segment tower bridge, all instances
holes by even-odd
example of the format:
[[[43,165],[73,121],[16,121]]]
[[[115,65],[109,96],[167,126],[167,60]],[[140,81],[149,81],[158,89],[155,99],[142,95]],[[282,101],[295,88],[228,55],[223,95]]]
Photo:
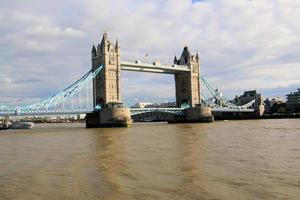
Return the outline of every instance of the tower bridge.
[[[165,64],[158,61],[152,62],[122,60],[118,41],[114,44],[108,39],[108,35],[105,33],[100,44],[92,47],[91,53],[92,67],[84,76],[60,92],[51,97],[31,105],[9,106],[0,105],[0,115],[40,115],[63,114],[74,114],[87,113],[87,121],[94,126],[104,124],[125,122],[125,124],[130,121],[130,117],[144,113],[169,113],[177,116],[188,115],[187,112],[191,112],[194,117],[199,118],[203,117],[203,105],[210,108],[215,113],[261,113],[261,108],[262,104],[261,97],[259,97],[245,105],[241,106],[234,105],[221,96],[219,92],[208,83],[207,79],[200,75],[200,60],[198,54],[191,54],[188,47],[184,47],[180,58],[174,57],[174,64]],[[120,87],[121,71],[128,71],[170,74],[174,75],[175,85],[175,92],[177,108],[157,108],[135,109],[128,109],[123,107]],[[200,93],[200,82],[203,82],[202,86],[208,89],[210,93],[210,97],[206,97],[205,95]],[[92,84],[91,93],[88,92],[89,84]],[[92,105],[88,105],[89,99],[92,99]],[[188,105],[189,108],[182,108],[182,105]],[[82,94],[85,87],[86,89],[86,94]],[[73,100],[76,96],[79,100]]]
[[[159,73],[174,74],[175,79],[176,97],[176,103],[178,107],[185,103],[190,105],[190,107],[194,107],[195,105],[200,104],[200,63],[198,54],[192,56],[187,47],[185,47],[180,58],[178,60],[175,56],[174,63],[171,65],[163,64],[158,61],[152,63],[148,63],[140,61],[125,61],[120,59],[120,49],[117,40],[116,45],[110,42],[106,33],[104,33],[101,43],[96,46],[98,47],[93,46],[91,51],[92,59],[92,70],[96,70],[100,66],[105,66],[103,70],[95,77],[93,86],[94,88],[94,106],[99,106],[103,107],[110,102],[122,102],[120,88],[120,71],[123,70],[145,72]]]

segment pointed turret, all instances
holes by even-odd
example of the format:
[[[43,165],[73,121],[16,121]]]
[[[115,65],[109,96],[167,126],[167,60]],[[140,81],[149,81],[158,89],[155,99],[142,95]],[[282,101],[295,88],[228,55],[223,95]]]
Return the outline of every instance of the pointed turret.
[[[188,48],[186,45],[183,50],[182,55],[185,56],[190,57],[190,53]]]
[[[104,52],[105,46],[106,46],[108,41],[108,37],[106,32],[104,32],[101,43],[101,49],[102,51],[100,52]]]
[[[105,41],[107,41],[108,37],[107,39],[108,35],[106,31],[105,31],[102,38],[102,42]]]
[[[174,58],[174,64],[178,64],[178,60],[176,56]]]
[[[91,51],[92,58],[96,57],[97,55],[97,51],[95,46],[94,43]]]
[[[120,46],[119,48],[118,38],[116,39],[115,50],[116,52],[120,52],[119,51]]]
[[[181,64],[189,64],[190,60],[190,53],[187,46],[185,46],[182,53],[181,58],[180,57]]]

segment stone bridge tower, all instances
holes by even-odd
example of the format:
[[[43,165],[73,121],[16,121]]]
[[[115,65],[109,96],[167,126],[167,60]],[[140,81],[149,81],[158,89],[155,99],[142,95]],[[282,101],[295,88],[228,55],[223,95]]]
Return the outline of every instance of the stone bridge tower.
[[[199,80],[200,76],[200,66],[198,53],[195,55],[191,55],[188,49],[188,47],[184,47],[182,54],[180,58],[181,59],[174,58],[174,64],[182,65],[186,65],[190,68],[190,72],[183,72],[175,74],[175,79],[176,99],[176,103],[179,108],[180,106],[184,104],[188,104],[190,107],[194,107],[198,104],[200,104],[200,84]]]
[[[92,69],[94,70],[98,68],[99,66],[103,65],[104,68],[102,70],[96,77],[93,81],[93,101],[94,107],[98,106],[105,107],[108,103],[115,102],[121,102],[120,89],[120,70],[121,72],[120,63],[120,49],[118,45],[118,40],[115,45],[108,40],[107,33],[104,33],[101,44],[98,44],[97,49],[94,45],[91,50],[92,62]]]

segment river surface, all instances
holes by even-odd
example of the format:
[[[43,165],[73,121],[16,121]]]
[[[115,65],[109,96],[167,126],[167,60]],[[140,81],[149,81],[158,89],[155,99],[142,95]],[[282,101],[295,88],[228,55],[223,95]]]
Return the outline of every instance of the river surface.
[[[207,124],[177,124],[155,123],[136,124],[128,128],[85,129],[83,124],[38,124],[31,130],[12,130],[0,131],[0,199],[44,200],[65,199],[86,199],[123,200],[130,199],[145,200],[149,199],[186,200],[257,200],[263,199],[274,200],[279,199],[300,200],[300,119],[281,119],[272,120],[219,121]]]

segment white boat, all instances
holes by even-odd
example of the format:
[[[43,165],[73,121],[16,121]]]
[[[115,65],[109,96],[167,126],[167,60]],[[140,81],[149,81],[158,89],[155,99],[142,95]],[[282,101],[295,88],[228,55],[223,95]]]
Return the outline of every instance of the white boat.
[[[13,129],[29,129],[33,127],[34,125],[34,123],[30,122],[26,122],[16,121],[12,124],[11,124],[10,128]]]

